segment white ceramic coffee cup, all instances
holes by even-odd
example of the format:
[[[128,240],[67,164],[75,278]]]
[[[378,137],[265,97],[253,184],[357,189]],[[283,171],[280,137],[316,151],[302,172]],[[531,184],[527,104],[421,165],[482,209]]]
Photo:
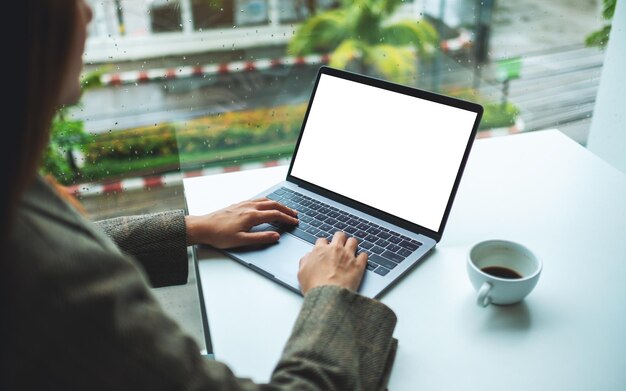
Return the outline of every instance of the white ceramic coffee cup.
[[[514,304],[523,300],[533,289],[537,283],[542,270],[542,262],[535,254],[526,247],[518,243],[506,240],[487,240],[475,244],[470,250],[467,257],[467,271],[472,284],[478,293],[477,302],[479,306],[485,307],[491,303],[502,305]],[[505,278],[502,274],[494,273],[494,269],[488,269],[487,273],[484,268],[503,268],[514,271],[520,278]]]

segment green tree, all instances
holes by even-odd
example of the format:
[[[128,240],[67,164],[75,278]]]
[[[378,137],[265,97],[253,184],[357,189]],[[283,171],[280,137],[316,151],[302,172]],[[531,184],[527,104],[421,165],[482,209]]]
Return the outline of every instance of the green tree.
[[[68,112],[73,106],[65,106],[59,109],[54,119],[50,132],[50,140],[48,145],[44,151],[40,169],[41,173],[52,175],[56,180],[62,184],[68,184],[74,181],[79,173],[73,165],[72,151],[80,150],[89,138],[89,136],[84,130],[84,126],[83,121],[68,119]],[[84,76],[81,81],[81,92],[91,88],[101,87],[100,76],[104,73],[105,69],[100,69],[89,73]]]
[[[44,151],[41,169],[43,174],[50,174],[56,178],[61,184],[68,184],[72,182],[77,174],[76,169],[73,165],[73,158],[71,154],[74,150],[79,149],[88,135],[84,132],[83,121],[71,120],[66,119],[66,109],[59,111],[53,121],[49,143]]]
[[[330,53],[330,66],[343,69],[352,68],[359,72],[377,75],[396,82],[404,82],[409,78],[414,77],[417,71],[417,56],[428,58],[435,50],[439,39],[436,29],[425,20],[411,20],[391,21],[391,17],[403,0],[343,0],[339,8],[317,14],[305,21],[298,29],[288,45],[288,53],[292,55],[304,55],[316,53]]]
[[[613,17],[617,0],[603,0],[602,17],[608,22],[600,29],[589,34],[585,39],[585,44],[588,46],[595,46],[603,48],[608,44],[609,37],[611,30],[611,21]]]

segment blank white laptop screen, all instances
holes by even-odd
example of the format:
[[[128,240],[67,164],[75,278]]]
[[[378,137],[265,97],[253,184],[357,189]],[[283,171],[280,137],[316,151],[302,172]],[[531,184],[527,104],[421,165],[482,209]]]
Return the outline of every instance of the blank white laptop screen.
[[[291,173],[295,177],[432,230],[438,232],[477,114],[473,112],[418,98],[322,74],[310,110]]]

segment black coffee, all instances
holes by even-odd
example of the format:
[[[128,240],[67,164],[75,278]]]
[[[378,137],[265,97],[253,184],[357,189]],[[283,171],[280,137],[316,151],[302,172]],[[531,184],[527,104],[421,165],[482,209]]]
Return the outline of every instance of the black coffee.
[[[490,266],[480,269],[482,271],[495,277],[503,278],[508,279],[519,279],[523,277],[520,274],[513,270],[508,268],[496,266]]]

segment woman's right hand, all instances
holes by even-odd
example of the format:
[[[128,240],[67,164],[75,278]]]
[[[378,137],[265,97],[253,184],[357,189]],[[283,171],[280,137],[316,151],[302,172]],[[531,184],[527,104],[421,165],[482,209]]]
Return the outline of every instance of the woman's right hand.
[[[280,234],[274,231],[250,232],[251,227],[264,223],[275,222],[291,225],[298,224],[297,212],[275,201],[263,198],[253,200],[244,201],[203,216],[185,216],[185,221],[188,245],[201,244],[207,244],[219,249],[223,249],[256,244],[266,244],[278,242]]]
[[[331,244],[324,238],[317,239],[315,246],[312,251],[306,254],[300,261],[300,266],[298,274],[298,278],[303,295],[313,288],[324,285],[335,285],[349,289],[356,292],[360,285],[367,262],[367,254],[362,253],[355,255],[358,243],[354,237],[347,238],[345,233],[341,232],[337,232],[333,236]]]

